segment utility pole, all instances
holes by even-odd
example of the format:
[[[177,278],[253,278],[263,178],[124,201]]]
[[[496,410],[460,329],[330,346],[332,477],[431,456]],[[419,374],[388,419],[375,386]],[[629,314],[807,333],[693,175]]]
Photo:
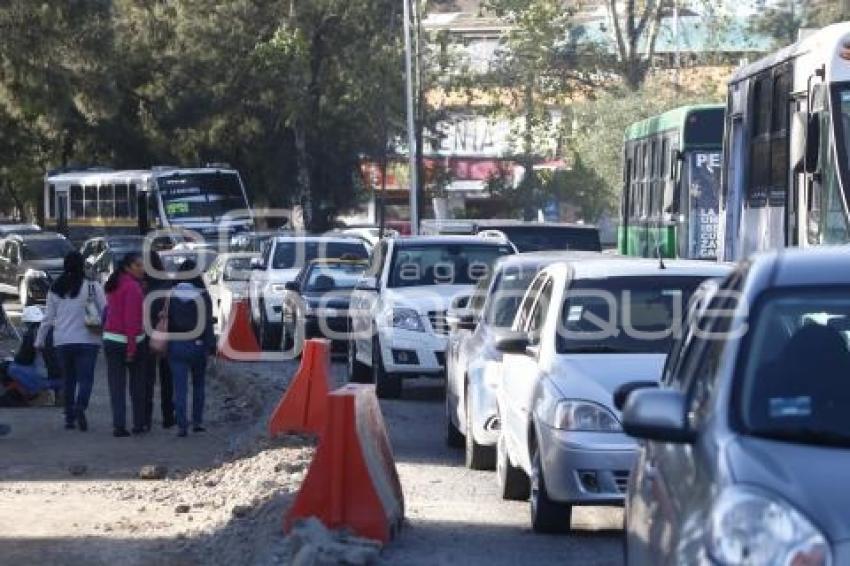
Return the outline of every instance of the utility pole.
[[[674,24],[674,84],[675,94],[677,97],[680,89],[680,29],[679,6],[679,0],[674,0],[673,14]]]
[[[405,54],[406,88],[408,144],[410,207],[411,235],[417,235],[419,231],[419,219],[417,187],[418,183],[416,156],[417,149],[415,125],[412,58],[411,37],[411,17],[409,0],[403,0],[403,26]]]
[[[417,204],[417,211],[423,211],[422,201],[425,194],[424,187],[425,181],[423,136],[425,117],[425,108],[422,60],[422,34],[420,4],[420,0],[410,0],[414,3],[413,18],[415,29],[415,51],[416,103],[416,166],[417,182],[416,186]]]

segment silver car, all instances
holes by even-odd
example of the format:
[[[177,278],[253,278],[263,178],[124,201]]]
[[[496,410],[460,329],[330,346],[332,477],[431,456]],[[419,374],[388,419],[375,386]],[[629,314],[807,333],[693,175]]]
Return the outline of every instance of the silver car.
[[[850,250],[837,248],[773,252],[743,264],[726,279],[688,329],[666,366],[661,388],[632,391],[624,402],[623,425],[626,432],[642,441],[630,481],[626,505],[628,564],[788,564],[822,565],[850,563],[850,490],[845,488],[850,472],[850,348]]]
[[[471,469],[493,469],[495,465],[495,447],[499,434],[499,424],[496,407],[496,390],[500,384],[502,355],[494,346],[495,340],[512,325],[519,303],[533,278],[541,268],[558,257],[557,253],[537,253],[507,256],[497,262],[490,276],[480,281],[465,307],[449,309],[450,332],[446,366],[446,402],[447,442],[450,447],[465,447],[465,463]]]
[[[572,508],[578,505],[622,505],[636,449],[635,441],[624,434],[613,400],[614,391],[628,381],[658,381],[673,336],[679,330],[692,295],[706,279],[725,276],[730,270],[730,266],[696,261],[665,261],[623,258],[555,262],[541,271],[532,283],[520,307],[513,327],[514,335],[500,338],[495,345],[504,353],[502,383],[497,393],[501,429],[497,449],[497,474],[503,499],[530,499],[532,528],[539,532],[563,532],[569,530]]]

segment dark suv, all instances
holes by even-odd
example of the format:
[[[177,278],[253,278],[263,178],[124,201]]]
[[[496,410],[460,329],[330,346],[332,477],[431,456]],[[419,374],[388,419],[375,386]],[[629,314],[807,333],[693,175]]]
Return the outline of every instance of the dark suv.
[[[75,248],[69,240],[60,234],[49,232],[35,232],[37,233],[12,235],[0,241],[0,292],[19,297],[22,306],[45,301],[51,282],[62,273],[64,257]]]

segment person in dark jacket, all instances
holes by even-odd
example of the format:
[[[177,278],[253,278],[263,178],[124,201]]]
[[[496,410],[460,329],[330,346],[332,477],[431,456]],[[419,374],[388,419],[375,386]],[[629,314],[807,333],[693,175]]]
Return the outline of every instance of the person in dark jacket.
[[[145,430],[150,430],[152,425],[153,403],[155,388],[158,375],[160,390],[160,402],[163,428],[168,429],[175,425],[175,412],[173,398],[173,383],[170,365],[167,358],[149,354],[145,359],[144,377],[145,381]],[[152,270],[146,274],[144,285],[146,296],[156,294],[153,299],[148,300],[149,308],[146,314],[149,318],[145,326],[147,332],[155,328],[161,314],[164,314],[165,294],[171,289],[173,281],[165,276],[165,272],[161,258],[156,251],[152,251],[149,257]],[[150,334],[145,341],[150,342]]]
[[[186,274],[196,270],[196,263],[192,260],[187,260],[180,266],[180,271],[168,299],[167,310],[169,334],[184,334],[186,338],[176,339],[169,338],[168,349],[168,358],[171,368],[175,397],[175,410],[179,437],[186,437],[188,428],[187,402],[189,373],[192,377],[192,418],[193,432],[203,432],[203,415],[205,400],[205,379],[207,356],[215,351],[215,341],[212,319],[212,302],[203,280],[200,275],[190,278]]]

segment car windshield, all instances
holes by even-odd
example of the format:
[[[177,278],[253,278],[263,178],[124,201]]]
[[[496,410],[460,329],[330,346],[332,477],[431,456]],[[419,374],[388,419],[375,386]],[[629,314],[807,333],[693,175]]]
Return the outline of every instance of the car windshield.
[[[850,399],[850,353],[847,346],[850,335],[850,288],[834,292],[814,291],[775,294],[769,297],[758,312],[750,332],[750,343],[746,350],[746,366],[742,374],[739,412],[744,430],[753,435],[799,443],[850,446],[850,420],[847,415]]]
[[[510,266],[503,269],[493,286],[492,293],[488,300],[484,317],[485,323],[498,328],[507,328],[511,327],[522,299],[532,280],[539,270],[539,266]]]
[[[33,260],[56,259],[63,258],[70,252],[74,250],[74,248],[70,241],[64,238],[53,238],[49,239],[33,239],[27,240],[22,243],[22,256],[24,260]]]
[[[681,334],[684,318],[691,297],[706,277],[682,276],[656,276],[652,277],[615,277],[591,280],[579,280],[570,287],[563,305],[557,340],[557,351],[562,354],[593,353],[667,353],[674,338]]]
[[[310,269],[305,286],[305,291],[324,291],[347,290],[353,289],[357,282],[365,272],[366,263],[341,263],[339,264],[316,264]]]
[[[303,267],[307,263],[315,259],[323,258],[336,259],[367,259],[368,251],[364,243],[354,240],[350,242],[298,240],[279,241],[275,246],[272,264],[273,269],[287,269]]]
[[[223,275],[224,281],[247,281],[250,279],[251,269],[251,257],[238,257],[236,258],[230,258],[226,263]]]
[[[210,172],[193,174],[175,174],[158,179],[158,185],[165,212],[169,219],[178,221],[192,218],[217,219],[232,211],[245,210],[247,206],[237,173]]]
[[[555,250],[601,251],[601,245],[598,230],[590,228],[566,227],[548,227],[544,226],[513,226],[493,227],[487,226],[488,229],[495,229],[503,232],[516,247],[519,252],[525,252]]]
[[[108,241],[109,248],[116,252],[138,251],[143,250],[144,238],[139,236],[140,237],[135,237],[113,238]]]
[[[500,257],[514,252],[508,245],[468,244],[450,244],[441,243],[399,247],[395,252],[389,279],[389,287],[406,287],[439,285],[443,284],[470,285],[477,283],[481,278],[487,276],[494,262]]]

